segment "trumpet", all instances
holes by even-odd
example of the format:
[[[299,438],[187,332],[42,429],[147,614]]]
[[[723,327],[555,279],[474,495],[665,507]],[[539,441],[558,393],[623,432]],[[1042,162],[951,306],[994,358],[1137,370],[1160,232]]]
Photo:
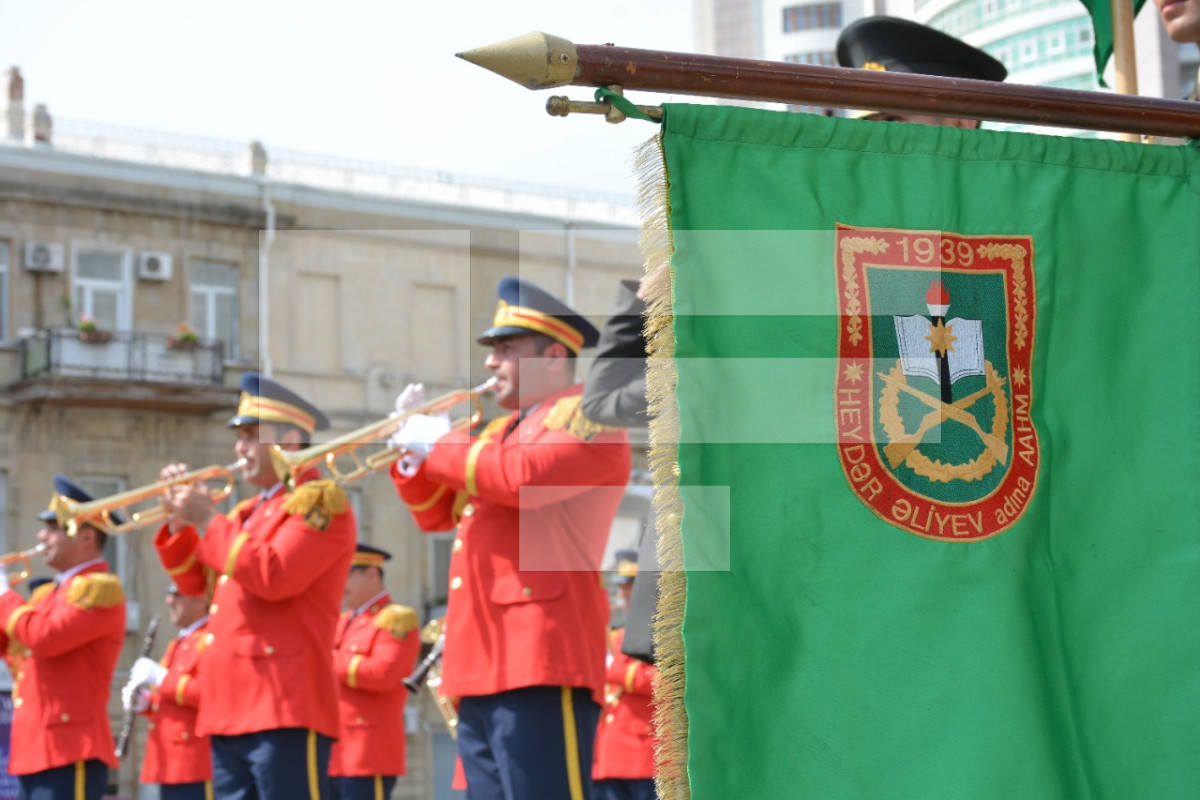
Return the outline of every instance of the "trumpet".
[[[172,487],[197,481],[204,482],[216,480],[224,481],[220,485],[210,488],[210,496],[214,504],[223,500],[233,492],[236,471],[246,465],[247,460],[243,458],[224,466],[213,465],[189,472],[183,475],[91,501],[81,503],[65,498],[59,498],[66,507],[66,530],[69,536],[75,536],[80,526],[97,519],[104,519],[111,533],[126,533],[150,523],[159,522],[169,515],[169,511],[160,505],[129,513],[128,507],[161,496],[163,492]],[[124,510],[129,516],[129,521],[116,525],[112,519],[112,513]]]
[[[0,556],[0,566],[6,567],[13,564],[22,564],[17,572],[7,575],[9,586],[15,586],[28,578],[32,571],[32,557],[41,553],[47,548],[45,544],[40,543],[34,547],[24,551],[16,552]]]
[[[271,450],[275,469],[281,480],[294,481],[305,470],[324,462],[332,478],[342,484],[357,480],[372,472],[389,467],[404,454],[402,449],[389,448],[363,456],[356,453],[359,448],[385,440],[399,430],[407,419],[415,415],[445,413],[461,403],[468,402],[472,405],[471,416],[455,421],[453,428],[460,430],[469,429],[477,425],[483,415],[482,396],[494,387],[496,379],[492,378],[468,390],[460,390],[447,393],[403,413],[396,413],[330,441],[295,451],[285,451],[276,446]],[[348,456],[354,462],[351,468],[344,470],[338,466],[338,458]]]

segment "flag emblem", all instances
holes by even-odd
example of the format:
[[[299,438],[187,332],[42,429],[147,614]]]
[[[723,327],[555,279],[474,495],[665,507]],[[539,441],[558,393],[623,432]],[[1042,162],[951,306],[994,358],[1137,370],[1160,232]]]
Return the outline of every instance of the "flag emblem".
[[[1031,418],[1035,306],[1032,237],[960,235],[946,232],[856,228],[838,225],[836,259],[840,316],[835,408],[839,455],[850,489],[880,518],[917,536],[948,541],[977,541],[1007,530],[1024,514],[1034,494],[1039,460],[1038,437]]]

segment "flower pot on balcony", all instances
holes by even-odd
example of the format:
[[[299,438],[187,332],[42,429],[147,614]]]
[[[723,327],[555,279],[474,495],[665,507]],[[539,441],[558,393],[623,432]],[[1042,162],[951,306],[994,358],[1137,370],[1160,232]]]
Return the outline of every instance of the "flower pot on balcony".
[[[108,343],[111,339],[112,334],[108,331],[96,330],[79,330],[79,341],[90,344],[103,344]]]
[[[191,351],[196,349],[198,345],[198,340],[191,338],[167,338],[167,349],[174,351]]]

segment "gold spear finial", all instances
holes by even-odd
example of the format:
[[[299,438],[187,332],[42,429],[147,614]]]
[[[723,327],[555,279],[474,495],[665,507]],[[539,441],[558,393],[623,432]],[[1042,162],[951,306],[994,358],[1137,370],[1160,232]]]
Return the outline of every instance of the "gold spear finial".
[[[539,32],[531,33],[468,51],[457,53],[458,57],[485,68],[530,89],[548,88],[568,85],[575,76],[577,63],[577,53],[573,43],[563,38]]]

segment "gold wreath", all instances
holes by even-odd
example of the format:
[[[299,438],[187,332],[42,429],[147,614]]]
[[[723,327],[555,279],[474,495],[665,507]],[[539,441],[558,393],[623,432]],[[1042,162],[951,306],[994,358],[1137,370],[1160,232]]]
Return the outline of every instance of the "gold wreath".
[[[987,447],[979,457],[962,464],[949,464],[930,459],[916,448],[909,452],[904,462],[918,474],[937,482],[948,482],[952,480],[974,481],[981,479],[993,470],[997,462],[995,455]],[[880,396],[880,420],[890,442],[907,437],[904,422],[899,412],[899,383],[905,382],[901,360],[898,359],[890,373]],[[989,361],[985,361],[986,379],[995,403],[995,413],[992,423],[991,435],[1003,441],[1007,431],[1009,419],[1007,398],[1003,390],[1003,380]]]

